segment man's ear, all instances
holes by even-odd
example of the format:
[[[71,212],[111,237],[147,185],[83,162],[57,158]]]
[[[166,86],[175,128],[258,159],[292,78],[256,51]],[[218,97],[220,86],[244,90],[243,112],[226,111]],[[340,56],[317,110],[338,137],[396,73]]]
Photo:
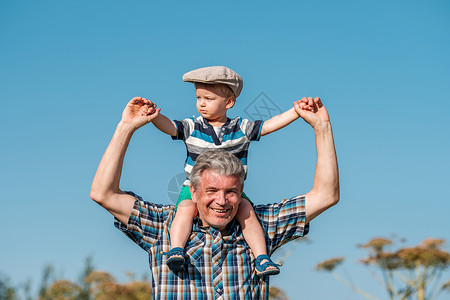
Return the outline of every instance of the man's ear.
[[[226,108],[229,109],[233,107],[236,101],[236,98],[231,96],[227,98]]]
[[[241,191],[241,198],[240,196],[241,200],[241,202],[243,198],[242,195],[244,187],[244,184],[242,184]]]
[[[195,203],[197,203],[196,195],[196,191],[192,185],[190,185],[190,190],[192,201]]]

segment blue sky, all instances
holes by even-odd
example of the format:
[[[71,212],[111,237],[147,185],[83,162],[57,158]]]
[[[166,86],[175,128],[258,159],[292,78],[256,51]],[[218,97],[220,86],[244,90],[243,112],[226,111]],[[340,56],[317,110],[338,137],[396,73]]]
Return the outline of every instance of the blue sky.
[[[341,174],[341,203],[313,221],[310,234],[311,244],[294,243],[284,249],[293,251],[277,277],[271,281],[295,299],[358,299],[362,298],[327,275],[312,270],[316,263],[333,256],[347,256],[347,262],[341,270],[347,278],[380,298],[385,298],[384,292],[357,261],[366,254],[354,246],[376,236],[388,237],[394,234],[407,240],[407,245],[414,245],[429,237],[450,239],[449,157],[450,149],[448,114],[450,107],[450,3],[446,1],[240,1],[155,2],[145,1],[0,1],[0,95],[2,116],[0,133],[1,241],[0,271],[17,284],[29,278],[38,283],[44,265],[52,263],[60,276],[77,279],[87,256],[92,255],[95,267],[113,273],[122,281],[129,270],[139,277],[149,273],[146,254],[113,227],[112,217],[89,198],[90,185],[98,164],[120,118],[123,107],[133,96],[144,96],[155,101],[169,118],[180,119],[196,114],[193,85],[182,82],[182,74],[196,68],[214,65],[227,65],[244,78],[244,90],[228,116],[245,115],[245,110],[262,91],[280,110],[290,109],[293,101],[305,96],[320,96],[331,114]],[[255,203],[268,203],[309,191],[312,185],[315,157],[313,131],[300,119],[280,131],[263,138],[250,148],[248,177],[245,189]],[[169,180],[182,172],[185,150],[182,142],[175,142],[149,125],[134,136],[127,154],[121,186],[157,203],[171,203],[167,193]]]

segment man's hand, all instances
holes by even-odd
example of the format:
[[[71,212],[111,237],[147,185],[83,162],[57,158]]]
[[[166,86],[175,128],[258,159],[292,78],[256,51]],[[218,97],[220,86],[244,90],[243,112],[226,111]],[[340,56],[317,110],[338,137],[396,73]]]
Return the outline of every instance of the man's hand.
[[[324,124],[329,123],[329,116],[327,111],[324,106],[319,97],[317,97],[314,99],[311,97],[304,97],[300,100],[294,102],[294,108],[298,115],[302,118],[315,129]]]
[[[161,109],[160,108],[156,108],[156,104],[151,101],[141,97],[134,97],[127,105],[123,112],[122,117],[122,122],[127,124],[131,126],[135,130],[149,123],[158,116]]]

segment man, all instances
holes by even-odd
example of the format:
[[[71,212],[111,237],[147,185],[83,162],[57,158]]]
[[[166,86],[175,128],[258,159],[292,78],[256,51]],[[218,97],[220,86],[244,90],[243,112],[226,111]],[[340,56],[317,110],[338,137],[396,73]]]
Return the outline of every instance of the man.
[[[164,253],[170,249],[169,232],[174,213],[174,206],[154,204],[145,202],[133,193],[120,191],[119,185],[123,161],[128,145],[134,132],[154,119],[160,113],[153,102],[137,96],[127,104],[113,137],[100,163],[92,185],[91,198],[111,213],[116,218],[115,225],[140,246],[148,252],[150,265],[152,271],[153,297],[159,299],[268,299],[268,278],[256,276],[252,266],[252,255],[243,237],[241,227],[234,220],[241,199],[240,197],[243,187],[242,167],[233,156],[222,152],[208,152],[199,157],[194,167],[191,182],[191,193],[198,208],[198,217],[194,222],[191,234],[185,248],[187,260],[182,271],[174,273],[169,270],[164,261]],[[288,241],[303,236],[308,232],[308,223],[321,213],[337,203],[339,199],[339,181],[337,161],[329,116],[320,99],[309,97],[295,102],[294,107],[297,114],[313,127],[316,139],[317,159],[313,188],[308,193],[271,205],[255,206],[255,210],[266,233],[266,240],[269,254]]]

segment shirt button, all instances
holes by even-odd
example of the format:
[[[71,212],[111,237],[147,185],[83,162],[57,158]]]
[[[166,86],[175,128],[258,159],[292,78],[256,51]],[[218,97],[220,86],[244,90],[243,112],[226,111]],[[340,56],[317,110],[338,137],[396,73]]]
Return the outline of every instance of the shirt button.
[[[219,264],[219,262],[214,263],[215,266],[218,266]]]

